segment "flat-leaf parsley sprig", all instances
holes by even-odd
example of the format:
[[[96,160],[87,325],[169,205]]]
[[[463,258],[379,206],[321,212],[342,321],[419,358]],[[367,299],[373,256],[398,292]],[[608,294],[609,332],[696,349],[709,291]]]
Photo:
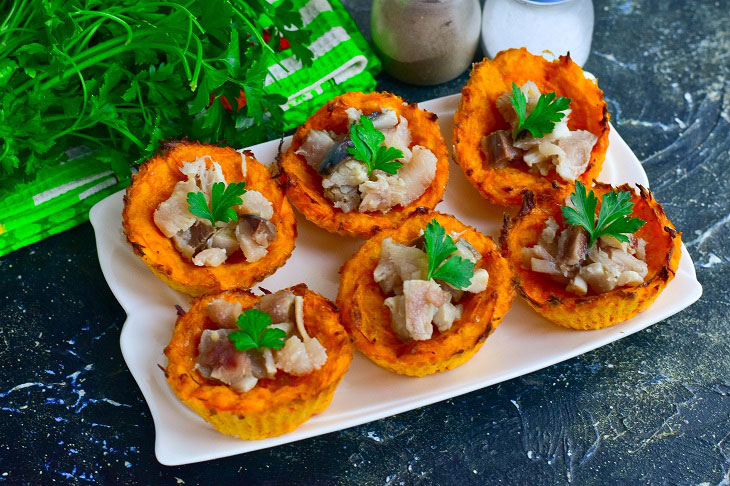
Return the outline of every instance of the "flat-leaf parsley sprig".
[[[564,220],[571,225],[583,227],[589,233],[589,249],[600,236],[611,236],[622,242],[630,242],[626,234],[633,234],[644,225],[646,221],[631,217],[633,206],[630,193],[626,191],[615,192],[611,191],[603,195],[599,214],[597,220],[595,216],[598,200],[592,190],[587,195],[585,186],[581,182],[576,182],[575,191],[570,199],[575,208],[563,207],[562,212]]]
[[[286,336],[286,332],[278,328],[270,328],[272,321],[269,315],[257,309],[252,309],[246,311],[237,318],[237,325],[240,330],[232,332],[227,336],[238,351],[244,351],[255,349],[261,352],[262,348],[267,348],[277,350],[283,348]]]
[[[445,229],[435,219],[428,223],[424,232],[425,246],[428,259],[428,271],[427,280],[435,279],[447,282],[455,288],[459,289],[468,288],[474,273],[474,263],[461,257],[451,255],[458,250],[452,238],[446,234]]]
[[[541,94],[536,105],[529,115],[526,115],[527,105],[527,100],[521,89],[514,83],[512,83],[512,93],[510,99],[519,120],[518,126],[513,135],[514,140],[521,138],[528,132],[535,138],[540,138],[552,132],[556,123],[562,120],[565,115],[564,111],[568,109],[572,99],[561,97],[556,97],[556,93]]]
[[[209,220],[213,226],[218,221],[225,223],[238,220],[237,215],[233,207],[242,203],[240,196],[246,192],[245,186],[245,182],[235,183],[227,185],[223,182],[213,183],[211,194],[211,203],[209,207],[204,195],[202,192],[189,192],[187,195],[187,202],[189,206],[189,211],[194,215]]]
[[[382,132],[375,129],[372,121],[365,116],[361,116],[359,124],[353,124],[350,128],[349,135],[354,147],[348,148],[348,152],[353,158],[366,164],[368,168],[369,175],[375,170],[379,170],[391,174],[396,174],[398,170],[402,167],[402,163],[395,161],[404,156],[402,151],[393,147],[386,147],[381,145],[385,138]]]

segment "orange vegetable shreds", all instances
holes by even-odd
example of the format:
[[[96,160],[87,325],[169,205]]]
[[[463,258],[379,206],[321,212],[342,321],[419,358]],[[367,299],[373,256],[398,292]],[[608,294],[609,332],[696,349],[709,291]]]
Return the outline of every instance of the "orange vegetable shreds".
[[[531,171],[520,155],[510,155],[517,158],[505,164],[489,161],[486,151],[485,137],[500,130],[512,131],[510,125],[498,108],[497,101],[502,95],[511,94],[513,83],[520,88],[533,81],[542,95],[552,93],[571,100],[567,128],[572,131],[585,130],[588,137],[598,138],[589,154],[585,153],[586,169],[576,179],[589,187],[600,174],[608,146],[609,118],[603,94],[594,81],[587,78],[581,68],[566,55],[550,62],[523,49],[502,50],[493,60],[486,59],[474,65],[468,83],[462,90],[462,97],[454,121],[453,139],[455,158],[467,177],[486,199],[495,204],[516,207],[520,205],[525,189],[537,195],[558,191],[565,195],[571,193],[574,183],[571,179],[563,180],[554,166],[544,175],[534,167]],[[513,136],[510,132],[507,136],[511,140]]]
[[[283,156],[281,163],[288,199],[310,221],[328,231],[351,237],[368,237],[380,230],[397,227],[419,208],[432,209],[441,201],[448,178],[449,166],[447,149],[435,115],[420,109],[416,104],[407,104],[401,98],[389,93],[365,93],[353,92],[336,97],[321,108],[297,129],[290,147]],[[364,116],[371,116],[382,110],[393,110],[398,118],[406,119],[411,139],[408,150],[415,150],[416,145],[430,151],[429,157],[435,157],[435,174],[429,185],[425,181],[423,193],[411,194],[415,199],[406,205],[396,204],[388,210],[366,210],[362,213],[357,206],[348,212],[333,203],[333,199],[327,197],[323,186],[324,176],[307,162],[305,156],[300,153],[311,131],[327,132],[337,140],[347,135],[352,119],[348,117],[347,109],[359,109]],[[374,184],[378,171],[374,171],[369,177],[368,183]],[[364,186],[355,184],[347,190],[356,191]],[[414,185],[406,183],[405,190]],[[399,176],[404,170],[399,168]]]
[[[327,359],[322,367],[301,376],[296,376],[278,369],[273,378],[262,378],[248,391],[242,392],[216,379],[206,378],[196,366],[201,338],[205,330],[227,329],[215,323],[209,316],[209,303],[219,300],[240,305],[244,312],[254,307],[263,298],[244,291],[232,291],[193,299],[189,310],[177,320],[171,341],[165,350],[168,361],[166,372],[167,381],[181,401],[222,433],[245,439],[261,439],[279,436],[293,430],[312,416],[325,410],[331,401],[335,390],[352,361],[353,349],[347,334],[341,325],[335,305],[301,284],[287,289],[303,299],[303,323],[310,338],[316,338],[326,351]]]
[[[515,295],[509,266],[492,239],[461,223],[452,216],[434,212],[416,212],[398,228],[383,231],[367,240],[358,251],[343,265],[337,301],[343,325],[360,351],[381,367],[400,374],[419,377],[452,369],[468,361],[481,347],[488,336],[495,330],[510,307]],[[391,238],[393,243],[409,246],[420,237],[421,233],[433,219],[444,228],[446,235],[455,234],[466,241],[481,258],[477,260],[475,272],[481,268],[488,272],[488,281],[485,290],[475,293],[464,293],[458,302],[462,307],[461,316],[442,332],[434,327],[431,337],[424,340],[401,340],[394,330],[391,312],[384,302],[388,297],[372,274],[379,264],[384,239]]]
[[[555,222],[559,232],[566,227],[562,214],[565,199],[526,194],[521,210],[515,218],[506,221],[501,236],[502,253],[508,260],[513,273],[519,294],[540,314],[551,321],[565,327],[584,330],[605,328],[627,320],[649,307],[675,275],[681,255],[681,235],[667,218],[662,208],[648,189],[638,185],[638,192],[627,184],[614,188],[609,185],[599,183],[592,189],[600,201],[602,196],[611,191],[630,191],[633,206],[632,217],[641,219],[646,223],[631,237],[644,240],[645,246],[642,250],[647,271],[643,281],[634,286],[620,285],[600,294],[590,286],[584,296],[568,290],[565,283],[546,274],[534,271],[523,264],[523,250],[537,245],[550,217]]]
[[[297,233],[294,213],[282,190],[268,168],[258,162],[250,151],[240,153],[232,149],[186,142],[182,142],[144,163],[128,188],[124,199],[123,224],[127,238],[136,253],[157,277],[174,289],[193,296],[197,296],[229,290],[250,288],[284,265],[294,249]],[[197,161],[204,161],[205,170],[212,169],[214,162],[219,165],[227,185],[244,182],[249,197],[258,191],[273,214],[267,224],[271,228],[275,228],[275,235],[257,261],[248,261],[238,246],[225,261],[217,266],[196,265],[190,258],[185,258],[170,238],[165,235],[156,223],[155,214],[162,203],[170,199],[178,183],[187,180],[181,169],[184,165]],[[179,211],[192,218],[183,192]],[[238,209],[238,221],[245,217],[245,211]]]

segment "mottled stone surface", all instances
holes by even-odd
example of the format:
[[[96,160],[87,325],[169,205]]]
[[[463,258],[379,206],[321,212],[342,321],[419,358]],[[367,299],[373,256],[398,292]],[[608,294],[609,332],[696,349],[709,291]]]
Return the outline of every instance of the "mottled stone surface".
[[[0,259],[0,483],[153,483],[158,484],[314,482],[356,484],[469,483],[500,482],[510,484],[730,484],[730,235],[730,23],[727,2],[602,1],[597,0],[593,50],[586,68],[597,75],[608,98],[614,124],[644,164],[658,198],[681,231],[693,257],[705,293],[698,303],[672,318],[608,346],[541,371],[470,394],[370,424],[281,447],[197,465],[164,468],[155,461],[153,424],[143,398],[122,360],[117,338],[125,315],[106,286],[97,262],[92,228],[87,224]],[[382,74],[379,87],[416,101],[458,92],[467,75],[435,88],[408,87]],[[368,33],[368,0],[346,1],[362,29]]]

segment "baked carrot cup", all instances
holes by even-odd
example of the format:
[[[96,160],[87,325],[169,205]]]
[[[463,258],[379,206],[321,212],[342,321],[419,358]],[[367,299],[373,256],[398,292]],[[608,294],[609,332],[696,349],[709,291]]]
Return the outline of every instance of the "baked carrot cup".
[[[400,374],[419,377],[452,369],[468,361],[481,347],[488,336],[495,330],[510,307],[514,296],[509,267],[492,240],[448,215],[433,212],[414,214],[398,228],[383,231],[367,240],[355,255],[348,260],[341,269],[341,281],[337,300],[342,323],[358,349],[379,366]]]
[[[576,191],[569,200],[534,196],[528,191],[518,216],[505,222],[501,238],[503,254],[509,261],[518,291],[535,310],[550,321],[565,327],[584,330],[605,328],[629,319],[650,306],[675,275],[681,255],[681,237],[649,190],[638,184],[638,191],[626,184],[616,188],[598,183],[589,194],[581,184],[576,184]]]
[[[340,324],[336,308],[331,302],[301,285],[261,297],[246,292],[234,291],[198,298],[192,301],[190,309],[177,320],[171,341],[165,350],[168,360],[166,372],[167,381],[181,401],[222,433],[245,439],[261,439],[279,436],[293,430],[312,416],[325,410],[331,401],[335,390],[350,364],[353,350],[346,332]]]
[[[569,194],[575,181],[590,184],[600,173],[608,146],[609,117],[602,92],[567,55],[550,62],[523,49],[502,50],[493,60],[484,60],[473,67],[469,81],[462,91],[462,98],[454,120],[453,141],[456,160],[467,177],[486,199],[495,204],[515,207],[520,205],[525,189],[536,195],[558,192]]]
[[[432,209],[442,198],[448,178],[449,167],[447,149],[434,114],[419,109],[416,104],[406,104],[401,98],[389,93],[362,93],[354,92],[339,96],[326,104],[298,128],[281,162],[289,200],[308,220],[328,231],[351,237],[368,237],[380,230],[395,228],[420,207]]]
[[[127,238],[136,253],[157,277],[174,289],[193,296],[252,287],[284,264],[294,249],[297,232],[293,210],[268,168],[257,162],[251,152],[240,153],[232,149],[194,143],[183,142],[145,162],[133,178],[124,198],[123,224]]]

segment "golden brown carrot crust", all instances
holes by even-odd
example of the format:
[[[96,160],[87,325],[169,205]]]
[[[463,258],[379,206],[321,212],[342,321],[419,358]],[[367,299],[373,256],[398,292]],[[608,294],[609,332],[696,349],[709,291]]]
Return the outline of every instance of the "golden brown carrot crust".
[[[351,237],[368,237],[380,230],[396,227],[419,207],[434,208],[441,200],[448,180],[449,166],[447,149],[434,114],[418,109],[417,104],[406,104],[401,98],[389,93],[365,93],[353,92],[336,97],[321,108],[297,129],[290,147],[283,156],[281,164],[287,186],[286,194],[293,205],[310,221],[328,231]],[[302,144],[310,130],[328,130],[338,133],[346,133],[348,119],[345,110],[352,107],[359,108],[366,116],[387,107],[407,119],[412,138],[411,146],[420,145],[432,151],[437,158],[436,174],[431,184],[419,198],[406,207],[396,206],[386,213],[380,211],[363,213],[357,212],[345,213],[324,196],[321,175],[308,164],[303,156],[295,154]]]
[[[123,224],[127,238],[135,252],[160,279],[176,290],[194,296],[234,289],[244,289],[252,287],[284,264],[293,251],[297,234],[295,217],[291,206],[268,169],[257,161],[251,152],[245,152],[247,172],[244,178],[242,170],[242,155],[233,149],[185,142],[177,145],[165,154],[158,155],[144,163],[128,188],[124,199]],[[274,215],[271,221],[277,228],[277,237],[268,248],[268,254],[259,261],[247,262],[239,251],[218,267],[200,267],[185,259],[174,246],[172,240],[166,237],[154,223],[154,213],[159,204],[169,198],[177,182],[185,179],[179,168],[186,162],[191,162],[204,155],[208,155],[221,166],[225,178],[228,183],[246,182],[246,189],[258,191],[272,203]]]
[[[509,266],[492,239],[461,223],[452,216],[433,212],[412,215],[400,228],[382,231],[366,241],[355,255],[344,264],[341,270],[341,280],[337,301],[342,322],[359,350],[378,365],[394,372],[411,376],[422,376],[451,369],[466,362],[478,351],[489,334],[495,330],[510,307],[514,296]],[[390,313],[383,303],[386,297],[373,277],[373,271],[378,264],[382,240],[390,237],[396,243],[409,244],[432,219],[436,219],[445,229],[447,233],[464,231],[462,236],[483,255],[477,268],[485,268],[489,274],[488,289],[478,294],[467,294],[462,301],[464,308],[462,316],[447,332],[439,333],[436,329],[432,338],[424,341],[401,342],[392,330]]]
[[[168,382],[179,399],[221,432],[247,439],[258,439],[281,435],[292,430],[314,414],[323,411],[329,404],[335,389],[347,370],[352,359],[353,349],[347,334],[340,323],[336,307],[327,299],[307,289],[306,285],[301,284],[289,289],[304,299],[304,324],[310,336],[317,338],[327,351],[327,361],[323,367],[307,375],[298,377],[279,371],[274,379],[261,379],[251,391],[240,393],[217,381],[204,378],[194,367],[201,335],[205,329],[219,328],[207,317],[206,310],[209,301],[220,299],[241,304],[244,310],[252,308],[261,298],[245,291],[231,291],[194,299],[188,312],[178,318],[171,341],[165,350],[168,361],[166,372]]]
[[[565,286],[553,281],[542,274],[523,268],[521,256],[522,248],[535,246],[548,218],[552,216],[562,229],[564,225],[561,210],[563,200],[547,197],[537,197],[537,204],[531,194],[527,194],[519,216],[506,222],[502,232],[501,242],[503,254],[509,261],[518,291],[537,312],[553,322],[562,326],[577,329],[598,329],[610,326],[627,320],[649,307],[676,273],[681,255],[681,236],[667,218],[661,206],[654,198],[652,192],[638,184],[638,193],[627,183],[614,190],[631,192],[634,207],[632,216],[647,222],[636,234],[647,242],[646,256],[649,272],[642,285],[635,287],[622,286],[607,293],[578,296],[565,290]],[[610,185],[597,183],[593,190],[599,197],[613,189]]]
[[[521,87],[526,81],[534,81],[542,93],[555,92],[559,96],[571,98],[571,111],[568,125],[571,130],[587,130],[599,138],[591,151],[591,159],[586,170],[578,180],[589,186],[600,173],[608,146],[609,118],[602,91],[591,81],[585,78],[582,70],[565,55],[550,63],[540,56],[533,56],[525,48],[502,51],[492,60],[485,59],[473,67],[469,81],[463,89],[459,108],[455,114],[453,136],[455,158],[468,178],[486,199],[495,204],[506,206],[519,206],[522,200],[522,192],[529,190],[536,194],[552,193],[556,188],[566,194],[572,191],[573,183],[567,183],[553,170],[546,176],[529,172],[527,165],[521,163],[500,168],[489,165],[481,147],[483,137],[497,130],[510,128],[495,105],[497,100],[503,94],[511,91],[512,82]]]

